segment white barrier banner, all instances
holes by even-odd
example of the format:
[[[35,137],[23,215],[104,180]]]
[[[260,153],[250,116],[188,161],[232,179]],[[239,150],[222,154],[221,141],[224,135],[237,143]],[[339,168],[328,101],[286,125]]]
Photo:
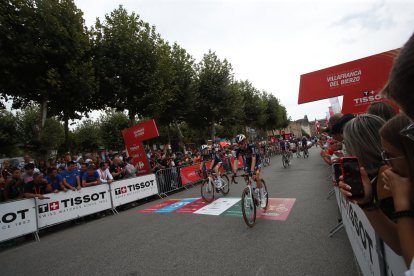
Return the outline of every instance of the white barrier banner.
[[[358,262],[363,275],[383,275],[382,262],[377,251],[380,247],[377,243],[378,240],[375,232],[364,213],[359,206],[348,201],[341,195],[341,207],[342,220],[344,225],[355,256]]]
[[[111,200],[109,192],[109,186],[105,184],[86,188],[83,188],[79,191],[74,191],[60,192],[56,194],[46,194],[51,199],[44,199],[42,200],[36,199],[37,210],[38,214],[38,227],[41,228],[80,217],[99,212],[103,210],[112,209]]]
[[[395,253],[389,246],[384,243],[385,264],[387,273],[387,275],[391,276],[404,275],[405,271],[409,269],[406,266],[403,258]]]
[[[155,176],[154,174],[151,174],[138,177],[122,180],[112,183],[111,186],[112,199],[114,207],[115,207],[131,202],[154,195],[158,193],[158,188]]]
[[[4,203],[0,204],[0,225],[1,229],[0,234],[0,241],[2,241],[21,236],[26,234],[35,232],[37,231],[35,202],[34,199],[24,199],[26,200],[21,200]]]

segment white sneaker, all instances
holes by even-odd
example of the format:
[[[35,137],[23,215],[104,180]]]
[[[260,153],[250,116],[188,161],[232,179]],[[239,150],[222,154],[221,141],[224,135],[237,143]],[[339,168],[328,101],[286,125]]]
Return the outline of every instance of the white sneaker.
[[[266,201],[266,197],[264,196],[261,197],[261,202],[260,207],[262,208],[266,208],[267,202]]]
[[[261,190],[260,188],[260,207],[262,208],[266,208],[267,202],[264,189],[263,187]]]
[[[219,190],[222,186],[222,182],[220,178],[218,178],[216,182],[216,185]]]

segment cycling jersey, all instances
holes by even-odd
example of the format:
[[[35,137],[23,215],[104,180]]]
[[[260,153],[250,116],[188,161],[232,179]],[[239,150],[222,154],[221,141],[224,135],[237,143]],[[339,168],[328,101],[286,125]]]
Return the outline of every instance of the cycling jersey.
[[[218,153],[219,152],[211,152],[211,153],[203,155],[201,155],[201,162],[205,162],[212,161],[213,163],[212,169],[213,168],[219,163],[222,162],[222,161]]]
[[[257,148],[252,144],[248,144],[245,150],[240,148],[236,149],[236,158],[237,160],[240,155],[243,157],[245,168],[245,170],[250,171],[251,168],[252,158],[254,155],[256,158],[256,163],[255,168],[256,170],[260,168],[261,166],[261,161],[259,152]]]
[[[302,147],[307,147],[307,140],[306,139],[302,139],[301,144],[302,142]]]

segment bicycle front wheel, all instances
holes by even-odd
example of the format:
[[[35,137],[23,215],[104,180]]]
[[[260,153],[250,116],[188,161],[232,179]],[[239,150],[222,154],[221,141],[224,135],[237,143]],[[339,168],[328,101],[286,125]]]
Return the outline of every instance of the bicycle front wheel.
[[[224,174],[220,176],[222,181],[222,186],[221,190],[222,194],[227,195],[229,193],[229,189],[230,183],[229,179],[227,175]]]
[[[261,182],[262,182],[263,189],[264,187],[264,193],[266,202],[266,206],[262,209],[266,209],[268,205],[268,196],[269,198],[267,187],[265,182],[262,178]]]
[[[203,199],[204,200],[209,203],[211,203],[214,199],[214,192],[215,188],[212,182],[207,179],[205,180],[204,180],[201,186],[201,195]]]
[[[242,206],[242,210],[243,218],[248,227],[252,227],[254,226],[256,218],[256,207],[253,196],[251,188],[247,187],[243,190],[241,202]]]

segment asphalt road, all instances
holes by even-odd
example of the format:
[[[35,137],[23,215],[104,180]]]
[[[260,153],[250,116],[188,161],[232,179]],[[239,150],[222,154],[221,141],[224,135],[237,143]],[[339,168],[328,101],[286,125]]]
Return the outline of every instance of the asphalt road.
[[[245,225],[242,218],[233,217],[170,213],[164,214],[141,214],[136,212],[162,201],[158,200],[113,215],[62,228],[56,231],[41,234],[41,242],[26,242],[4,249],[0,253],[0,275],[7,275],[357,275],[357,268],[345,231],[340,231],[333,238],[328,237],[329,230],[337,224],[338,212],[334,198],[326,199],[331,186],[327,179],[328,169],[319,156],[317,150],[313,148],[309,159],[293,158],[291,167],[284,169],[280,157],[271,158],[271,166],[263,169],[263,177],[267,180],[270,198],[297,198],[287,221],[258,220],[254,228],[249,228]],[[199,186],[189,190],[174,194],[170,198],[182,198],[199,197]],[[243,185],[241,180],[239,184],[231,186],[229,197],[240,197]]]

